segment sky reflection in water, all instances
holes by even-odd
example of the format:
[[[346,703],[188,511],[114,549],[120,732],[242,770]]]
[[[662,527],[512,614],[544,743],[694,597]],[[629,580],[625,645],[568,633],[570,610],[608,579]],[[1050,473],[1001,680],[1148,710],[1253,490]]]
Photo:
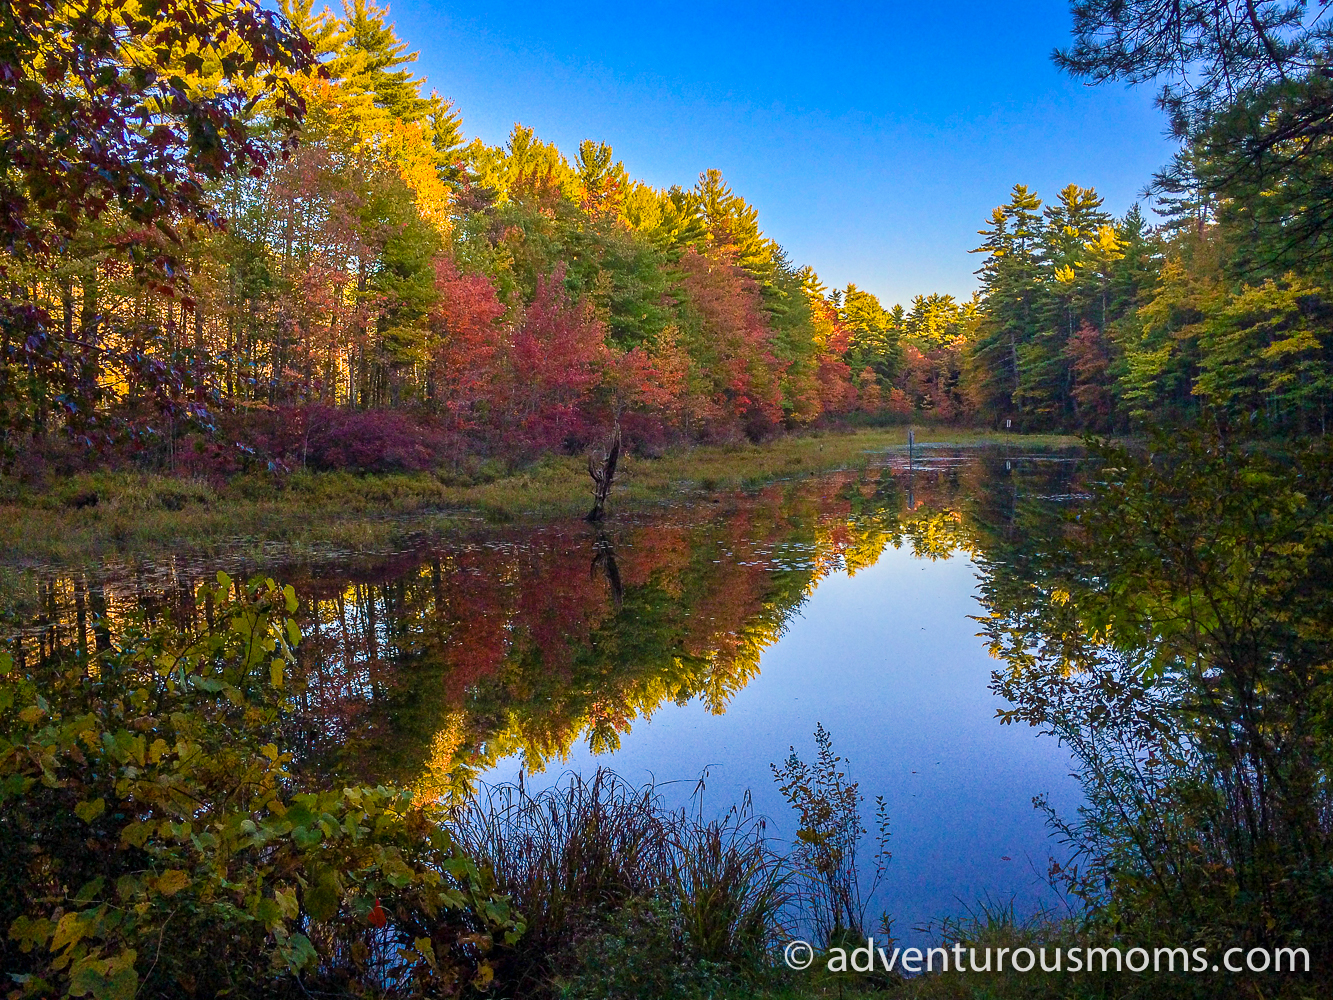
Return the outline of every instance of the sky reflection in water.
[[[1072,813],[1081,799],[1066,752],[1026,727],[1000,726],[994,716],[1001,703],[987,689],[994,662],[977,636],[976,566],[964,552],[932,562],[889,546],[874,565],[851,576],[841,570],[821,580],[780,639],[762,654],[760,673],[731,699],[724,715],[713,714],[698,698],[683,707],[668,703],[622,736],[620,750],[595,755],[582,740],[563,764],[523,778],[530,788],[544,787],[567,770],[589,773],[600,763],[635,781],[679,782],[665,791],[670,802],[693,793],[695,779],[708,769],[705,804],[720,807],[740,800],[747,790],[777,836],[790,839],[795,826],[768,769],[795,745],[803,759],[814,757],[813,730],[823,722],[867,798],[867,821],[877,794],[885,797],[891,819],[893,860],[876,902],[895,918],[895,933],[908,937],[914,926],[958,914],[982,899],[1013,903],[1021,914],[1057,902],[1043,882],[1049,854],[1060,854],[1031,798],[1044,793],[1061,812]],[[486,781],[515,780],[521,763],[511,756],[483,775]]]

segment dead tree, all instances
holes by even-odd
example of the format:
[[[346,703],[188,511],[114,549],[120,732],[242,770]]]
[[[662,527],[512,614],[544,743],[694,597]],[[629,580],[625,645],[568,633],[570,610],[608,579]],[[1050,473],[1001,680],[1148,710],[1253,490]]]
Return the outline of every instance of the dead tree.
[[[584,520],[592,522],[599,522],[605,517],[605,503],[611,489],[621,448],[621,432],[618,420],[615,425],[610,445],[599,469],[592,456],[589,456],[589,473],[595,483],[593,491],[594,505]]]

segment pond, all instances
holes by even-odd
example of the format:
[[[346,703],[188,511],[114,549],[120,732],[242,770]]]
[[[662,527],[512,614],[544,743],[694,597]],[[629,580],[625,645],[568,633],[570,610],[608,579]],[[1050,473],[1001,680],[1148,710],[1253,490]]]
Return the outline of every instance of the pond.
[[[192,609],[193,588],[220,567],[238,577],[258,571],[294,585],[301,599],[302,657],[309,681],[301,697],[301,767],[337,778],[411,785],[423,795],[456,795],[481,782],[520,780],[535,788],[604,764],[635,783],[656,781],[669,802],[688,804],[702,781],[705,812],[747,800],[777,838],[790,838],[796,826],[770,772],[791,750],[810,759],[816,725],[825,726],[867,799],[866,818],[882,795],[891,820],[893,861],[872,910],[886,909],[903,937],[988,901],[1026,913],[1059,903],[1044,881],[1049,858],[1062,852],[1032,800],[1039,795],[1067,815],[1081,803],[1069,755],[1054,739],[996,721],[1003,703],[989,688],[995,663],[978,635],[979,583],[1004,570],[1034,532],[1052,532],[1058,508],[1077,499],[1073,456],[936,448],[875,456],[866,469],[792,479],[731,496],[699,496],[592,527],[581,522],[492,527],[436,538],[424,521],[407,550],[374,556],[257,565],[235,558],[198,562],[183,558],[102,567],[98,572],[47,569],[26,578],[20,657],[42,656],[56,646],[107,645],[118,623],[132,610]]]

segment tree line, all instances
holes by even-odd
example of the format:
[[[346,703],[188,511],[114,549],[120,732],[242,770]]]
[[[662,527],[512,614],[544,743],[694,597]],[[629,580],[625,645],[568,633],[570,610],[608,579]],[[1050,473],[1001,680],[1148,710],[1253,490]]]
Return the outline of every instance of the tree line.
[[[181,14],[174,5],[15,6],[1,59],[18,80],[1,95],[4,220],[0,432],[9,461],[111,459],[196,471],[309,467],[425,467],[469,455],[515,456],[588,446],[617,424],[641,450],[680,440],[754,439],[818,422],[926,419],[1028,429],[1123,431],[1210,414],[1283,433],[1324,432],[1333,375],[1325,270],[1317,254],[1256,254],[1258,223],[1208,179],[1217,166],[1200,139],[1156,183],[1158,226],[1136,207],[1114,219],[1094,190],[1070,184],[1048,204],[1019,184],[980,231],[979,291],[966,301],[935,293],[889,308],[855,284],[831,290],[761,231],[757,210],[710,169],[692,185],[658,189],[632,178],[607,144],[585,140],[572,157],[519,124],[499,147],[465,138],[460,111],[411,72],[415,57],[374,0],[347,0],[337,14],[305,0],[284,0],[279,13],[224,0]]]

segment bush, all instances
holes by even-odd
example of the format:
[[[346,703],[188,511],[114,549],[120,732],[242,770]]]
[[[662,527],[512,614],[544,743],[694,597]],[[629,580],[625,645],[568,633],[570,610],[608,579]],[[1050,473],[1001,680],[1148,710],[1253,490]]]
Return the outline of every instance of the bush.
[[[372,996],[420,996],[490,981],[486,955],[496,937],[513,941],[523,926],[444,827],[440,811],[413,803],[410,793],[385,787],[303,788],[287,767],[283,728],[301,677],[294,672],[296,595],[268,580],[237,587],[221,573],[217,585],[200,587],[195,621],[134,622],[114,646],[87,657],[58,651],[30,665],[0,653],[0,849],[11,862],[0,869],[0,920],[9,931],[0,953],[17,997],[86,996],[129,999],[137,995],[299,995],[312,988]]]
[[[705,959],[698,959],[681,949],[681,936],[676,913],[665,903],[657,899],[629,899],[610,917],[602,928],[573,944],[574,972],[556,983],[560,1000],[670,1000],[693,997],[710,998],[726,992],[735,979],[733,970]]]

